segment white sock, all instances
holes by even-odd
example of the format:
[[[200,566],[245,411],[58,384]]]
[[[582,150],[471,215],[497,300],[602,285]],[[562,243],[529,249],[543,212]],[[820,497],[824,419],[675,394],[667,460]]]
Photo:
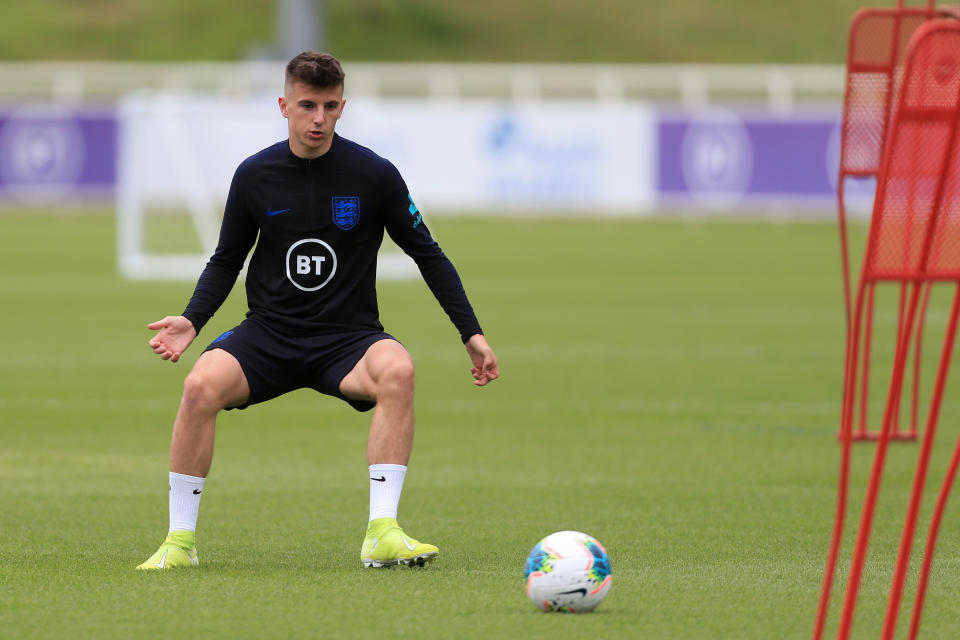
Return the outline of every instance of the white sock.
[[[398,511],[398,505],[407,469],[405,465],[385,464],[375,464],[369,466],[370,485],[370,510],[369,514],[370,520],[387,517],[396,519]]]
[[[169,475],[170,491],[169,497],[170,531],[195,531],[198,515],[199,505],[204,484],[205,478],[175,473],[171,471]]]

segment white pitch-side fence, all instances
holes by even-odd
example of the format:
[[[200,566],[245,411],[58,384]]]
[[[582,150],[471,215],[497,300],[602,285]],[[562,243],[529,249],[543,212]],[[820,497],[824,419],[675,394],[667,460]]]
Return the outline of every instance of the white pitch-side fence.
[[[725,100],[765,101],[774,111],[787,112],[800,102],[814,100],[837,100],[842,96],[844,72],[842,65],[771,65],[665,64],[368,63],[344,61],[350,94],[389,97],[484,98],[596,98],[606,100],[659,100],[676,102],[690,109]],[[111,100],[132,90],[147,89],[167,91],[212,93],[239,97],[279,91],[284,63],[275,61],[250,61],[233,63],[36,62],[32,63],[0,63],[0,100],[11,101],[40,99],[71,103]]]

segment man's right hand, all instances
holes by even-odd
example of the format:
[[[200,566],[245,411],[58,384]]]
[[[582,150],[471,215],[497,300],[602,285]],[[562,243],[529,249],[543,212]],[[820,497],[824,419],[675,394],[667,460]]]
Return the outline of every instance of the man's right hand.
[[[149,341],[150,347],[164,360],[178,361],[183,352],[190,346],[197,334],[192,322],[184,316],[169,316],[158,321],[148,324],[148,328],[160,332]]]

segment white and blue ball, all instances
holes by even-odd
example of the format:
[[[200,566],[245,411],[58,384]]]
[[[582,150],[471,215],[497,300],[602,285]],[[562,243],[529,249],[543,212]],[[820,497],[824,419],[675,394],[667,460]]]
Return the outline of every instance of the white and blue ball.
[[[575,531],[560,531],[546,537],[537,543],[528,556],[525,567],[526,586],[528,596],[535,606],[546,612],[556,611],[571,612],[590,612],[602,602],[610,590],[612,578],[610,562],[605,549],[596,539],[584,533]]]

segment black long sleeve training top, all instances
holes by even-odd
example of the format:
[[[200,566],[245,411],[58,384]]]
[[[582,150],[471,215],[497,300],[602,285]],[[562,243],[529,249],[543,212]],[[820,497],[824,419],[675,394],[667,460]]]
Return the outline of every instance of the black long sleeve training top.
[[[361,328],[381,329],[376,294],[376,261],[384,230],[416,262],[426,283],[466,342],[474,334],[483,333],[454,267],[431,236],[397,169],[388,161],[356,143],[335,135],[329,152],[315,159],[304,159],[294,155],[285,139],[242,161],[230,186],[217,248],[202,273],[184,314],[199,332],[228,296],[251,248],[256,244],[247,272],[246,287],[249,310],[246,316],[295,335],[310,335]]]

